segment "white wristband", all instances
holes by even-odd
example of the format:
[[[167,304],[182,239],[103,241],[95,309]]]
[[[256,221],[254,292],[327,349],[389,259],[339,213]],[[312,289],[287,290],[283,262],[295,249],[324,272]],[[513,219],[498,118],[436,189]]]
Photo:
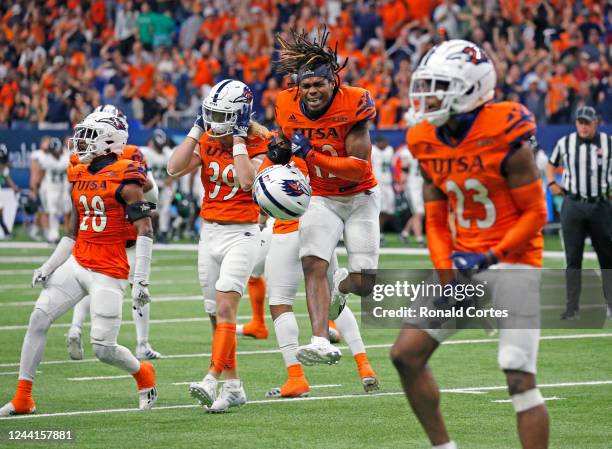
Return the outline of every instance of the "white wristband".
[[[244,143],[240,143],[238,144],[234,144],[233,147],[233,156],[235,157],[239,155],[244,155],[248,156],[248,152],[245,144]]]
[[[187,137],[189,137],[193,139],[197,142],[199,142],[202,136],[204,131],[199,127],[197,126],[193,126],[187,135]]]

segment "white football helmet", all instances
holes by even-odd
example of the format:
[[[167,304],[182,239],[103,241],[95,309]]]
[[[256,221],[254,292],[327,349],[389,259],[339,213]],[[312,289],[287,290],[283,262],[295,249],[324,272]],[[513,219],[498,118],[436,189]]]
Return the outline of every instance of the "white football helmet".
[[[408,120],[411,125],[426,120],[435,126],[442,126],[451,115],[469,112],[493,98],[496,81],[496,73],[493,63],[484,51],[474,43],[465,40],[453,39],[442,43],[432,48],[423,58],[411,78],[410,91],[410,99],[411,107],[408,114]],[[432,97],[442,101],[440,107],[434,110],[428,110],[427,99]]]
[[[233,128],[237,120],[237,114],[245,104],[252,105],[253,95],[249,87],[241,81],[230,79],[226,79],[216,84],[211,90],[202,102],[202,115],[205,126],[205,130],[208,135],[214,137],[220,137],[225,135],[232,134]]]
[[[105,112],[110,113],[114,115],[123,121],[125,125],[127,130],[129,130],[128,121],[127,117],[120,109],[115,106],[111,104],[98,105],[100,106],[95,108],[93,112]]]
[[[86,117],[82,122],[76,125],[74,135],[69,141],[69,147],[70,151],[78,155],[80,163],[88,163],[96,157],[110,153],[122,154],[121,153],[128,140],[128,133],[124,122],[113,114],[106,112],[93,112]]]
[[[307,208],[310,200],[312,191],[308,181],[299,169],[290,165],[273,165],[260,172],[255,179],[253,187],[253,196],[254,200],[266,215],[274,218],[287,220],[290,219],[296,219],[303,215]]]

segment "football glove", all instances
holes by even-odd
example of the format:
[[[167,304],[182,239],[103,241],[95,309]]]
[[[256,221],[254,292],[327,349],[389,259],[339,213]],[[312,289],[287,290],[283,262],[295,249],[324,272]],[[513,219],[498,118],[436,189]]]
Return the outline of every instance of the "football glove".
[[[296,132],[291,139],[291,150],[292,154],[303,159],[305,159],[308,154],[312,149],[312,147],[309,141],[302,133]]]
[[[45,273],[45,272],[42,267],[39,268],[34,270],[34,271],[31,284],[32,288],[34,288],[39,284],[40,284],[44,287],[51,273]]]
[[[148,288],[149,284],[142,280],[138,282],[135,280],[131,290],[132,292],[133,307],[136,309],[139,309],[145,305],[150,302],[150,294]]]
[[[452,259],[455,266],[461,273],[468,275],[487,269],[489,266],[497,263],[497,259],[495,255],[492,251],[488,250],[487,252],[481,253],[458,251],[453,252],[450,258]]]
[[[292,154],[289,143],[287,140],[280,139],[276,137],[271,139],[267,147],[267,157],[275,164],[279,164],[284,165],[290,162]]]
[[[203,134],[205,130],[205,127],[202,115],[200,114],[199,114],[196,119],[193,126],[198,128],[200,129]]]
[[[252,109],[250,104],[245,104],[236,114],[237,118],[233,130],[233,135],[236,137],[240,137],[246,139],[250,122]]]

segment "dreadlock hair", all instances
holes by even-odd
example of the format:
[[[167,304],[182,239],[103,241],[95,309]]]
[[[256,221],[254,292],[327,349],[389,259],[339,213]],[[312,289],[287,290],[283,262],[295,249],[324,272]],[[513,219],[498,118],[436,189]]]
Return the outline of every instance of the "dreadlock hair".
[[[308,37],[307,31],[303,30],[299,33],[295,28],[290,29],[291,41],[286,40],[277,33],[277,41],[281,47],[279,51],[280,57],[277,63],[277,72],[282,74],[297,75],[298,71],[303,67],[312,68],[322,65],[328,65],[332,70],[335,77],[336,85],[336,90],[340,84],[339,72],[347,65],[348,57],[342,65],[338,64],[337,53],[337,43],[333,49],[326,44],[329,37],[329,33],[325,25],[318,29],[317,37],[311,41]]]

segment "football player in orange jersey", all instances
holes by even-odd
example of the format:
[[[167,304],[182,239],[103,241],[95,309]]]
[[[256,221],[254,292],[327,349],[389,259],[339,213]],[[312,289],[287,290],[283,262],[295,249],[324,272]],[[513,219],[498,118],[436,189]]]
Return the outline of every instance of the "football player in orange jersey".
[[[303,370],[302,364],[297,360],[299,329],[293,310],[293,306],[302,274],[299,255],[300,243],[299,234],[300,220],[284,220],[276,219],[273,226],[271,243],[266,262],[266,276],[269,288],[269,303],[271,316],[273,320],[277,340],[288,374],[288,380],[282,387],[274,389],[267,393],[266,397],[300,397],[309,394],[310,387]],[[353,313],[346,304],[336,317],[335,324],[352,352],[364,390],[368,392],[379,389],[379,381],[368,360],[359,328]],[[272,159],[295,166],[308,178],[308,170],[305,161],[297,157],[293,157],[289,160],[278,160],[275,153],[283,146],[289,148],[290,144],[287,140],[275,139],[269,146],[268,157],[264,160],[261,169],[272,165]],[[339,266],[335,252],[331,256],[325,281],[331,286],[333,282],[333,275]],[[313,364],[307,361],[303,364]],[[291,154],[285,150],[286,155]]]
[[[510,319],[499,322],[498,364],[505,374],[509,392],[517,417],[519,437],[523,448],[547,448],[549,427],[547,410],[535,380],[539,333],[539,302],[543,241],[541,230],[547,216],[542,186],[529,141],[536,128],[533,116],[524,106],[513,102],[492,103],[496,81],[495,68],[486,53],[473,43],[461,40],[450,40],[432,48],[423,58],[412,76],[410,92],[411,108],[409,114],[414,125],[408,132],[408,146],[420,164],[424,179],[423,193],[426,212],[427,241],[432,261],[442,284],[458,284],[455,268],[479,283],[488,283],[493,292],[495,305],[498,310],[505,310]],[[448,434],[441,414],[439,389],[428,366],[428,360],[441,342],[455,332],[448,322],[436,329],[424,329],[409,320],[401,331],[391,351],[391,356],[410,404],[435,448],[452,449],[457,447]],[[449,224],[449,208],[454,211],[455,236],[453,240]]]
[[[70,142],[73,151],[79,154],[80,164],[70,171],[69,181],[72,185],[71,195],[73,204],[70,233],[62,238],[52,255],[33,275],[32,286],[42,283],[43,289],[34,307],[22,347],[19,378],[14,398],[0,409],[0,416],[34,413],[35,405],[32,396],[32,385],[37,368],[43,356],[48,330],[53,322],[69,310],[87,294],[91,295],[91,342],[96,357],[101,361],[122,369],[133,375],[138,385],[140,410],[150,409],[157,399],[154,368],[150,363],[138,361],[127,348],[116,344],[120,326],[124,290],[127,284],[129,268],[125,251],[125,235],[126,221],[130,221],[137,230],[135,271],[132,297],[135,306],[140,307],[149,301],[148,285],[153,241],[149,204],[145,201],[142,187],[146,180],[146,173],[138,162],[117,159],[129,136],[123,123],[111,114],[98,112],[89,115],[75,127],[75,133]]]
[[[313,43],[305,33],[299,34],[293,30],[291,43],[279,37],[280,58],[277,68],[278,72],[297,76],[297,86],[280,92],[277,98],[275,110],[280,134],[292,142],[292,154],[306,161],[313,193],[309,207],[300,220],[300,256],[305,277],[306,294],[313,335],[310,344],[299,348],[297,357],[302,363],[336,364],[341,356],[340,350],[329,342],[328,319],[331,301],[336,314],[342,309],[335,304],[344,304],[349,292],[365,296],[371,292],[373,277],[360,274],[363,269],[376,269],[378,262],[380,232],[378,227],[380,194],[370,161],[371,147],[368,124],[377,114],[369,91],[357,87],[341,86],[338,74],[340,68],[335,51],[325,45],[328,35],[324,29]],[[326,279],[328,267],[335,248],[343,233],[348,255],[348,269],[340,268],[334,274],[334,285],[331,293]]]
[[[132,309],[132,315],[136,331],[137,343],[135,351],[136,357],[140,360],[148,360],[160,358],[161,354],[153,349],[149,341],[150,302],[142,307]],[[75,305],[71,326],[67,335],[67,347],[70,358],[74,360],[82,360],[84,351],[81,336],[83,324],[90,310],[90,296],[88,295]],[[145,199],[153,205],[158,205],[158,187],[147,164],[147,160],[137,145],[124,145],[124,148],[118,158],[140,162],[147,172],[147,181],[143,188]],[[135,257],[134,244],[137,238],[137,232],[131,224],[127,223],[126,250],[130,267],[129,281],[131,285],[133,278]],[[126,128],[129,132],[127,118],[115,105],[105,104],[97,107],[93,112],[106,112],[111,114],[123,121]],[[78,154],[72,153],[70,158],[71,168],[79,164]]]
[[[167,168],[170,176],[178,177],[189,174],[199,166],[205,193],[200,215],[204,222],[201,231],[198,254],[198,268],[200,284],[203,292],[205,310],[210,316],[214,329],[211,362],[208,372],[202,381],[191,383],[189,393],[212,413],[226,412],[230,407],[246,403],[246,395],[238,374],[236,360],[236,319],[239,302],[253,268],[260,239],[260,229],[258,225],[259,209],[253,201],[250,191],[258,168],[267,150],[268,130],[250,119],[253,95],[248,86],[238,80],[226,79],[215,85],[203,101],[201,113],[185,140],[174,149]],[[226,381],[217,395],[218,380],[223,372]]]

